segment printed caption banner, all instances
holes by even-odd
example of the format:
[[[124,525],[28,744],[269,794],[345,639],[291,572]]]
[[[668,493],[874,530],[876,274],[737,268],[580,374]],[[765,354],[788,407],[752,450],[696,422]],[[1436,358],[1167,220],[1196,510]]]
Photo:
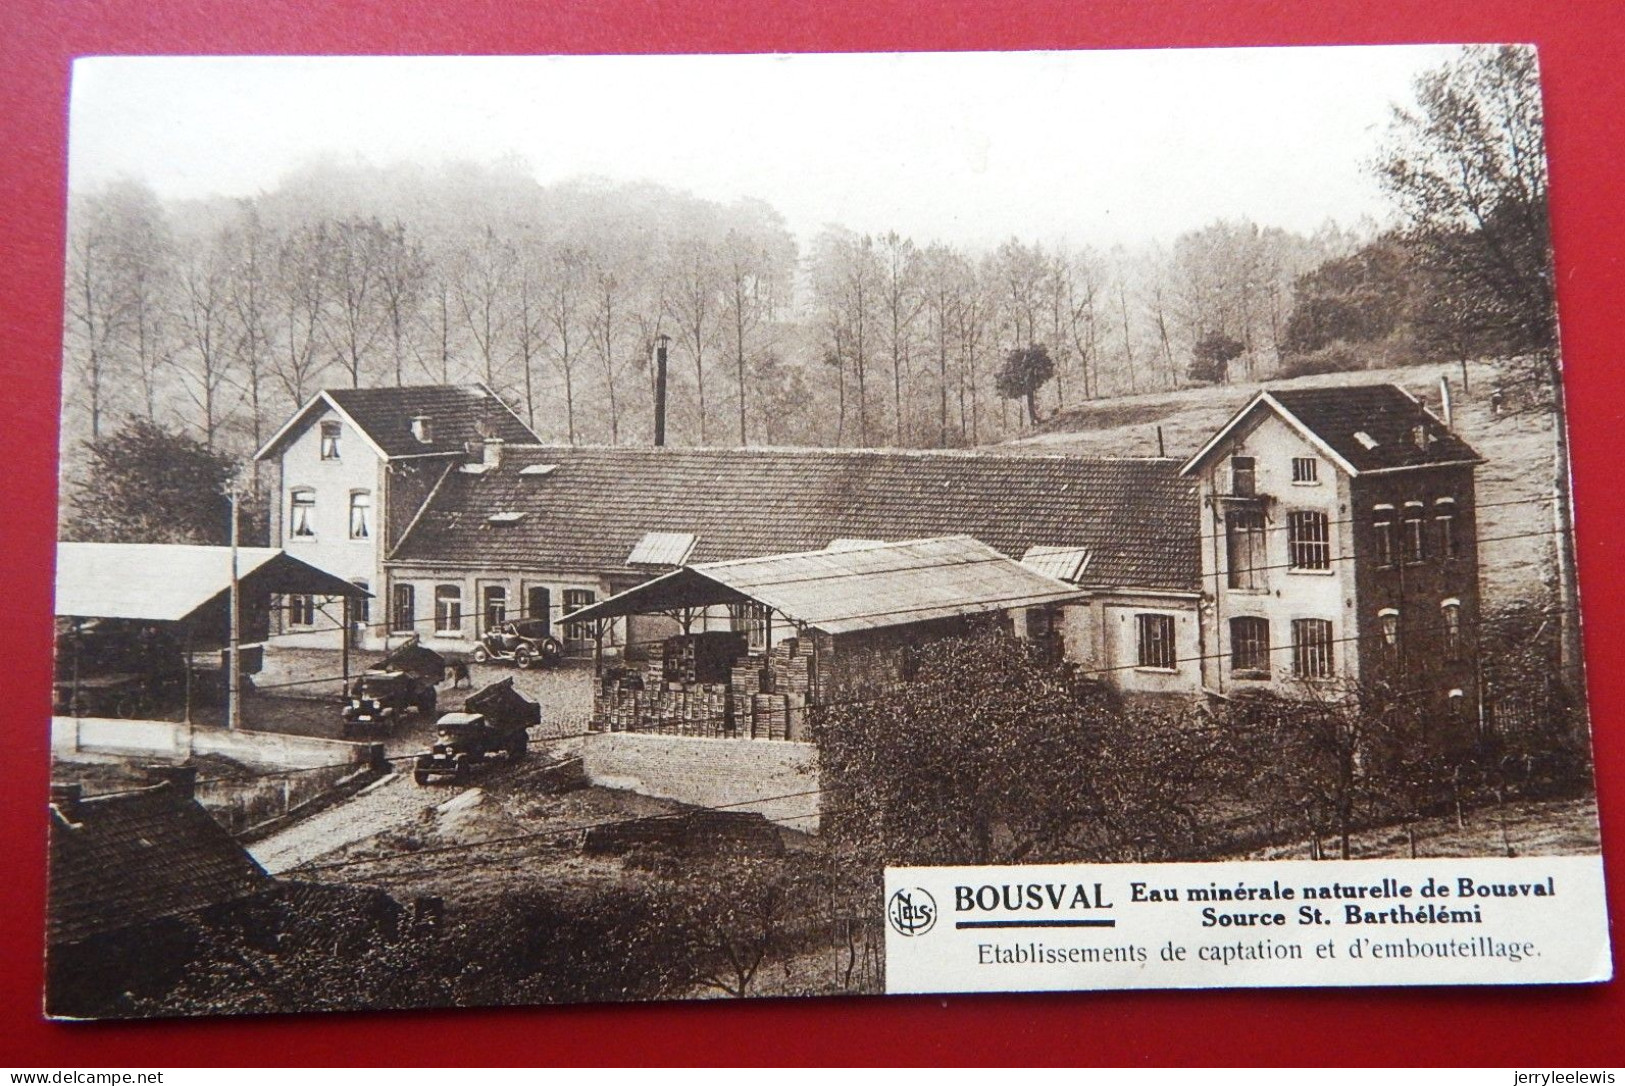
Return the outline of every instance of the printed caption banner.
[[[887,992],[914,993],[1160,988],[1574,983],[1608,981],[1611,969],[1602,862],[1599,856],[1513,858],[889,868],[885,876]]]

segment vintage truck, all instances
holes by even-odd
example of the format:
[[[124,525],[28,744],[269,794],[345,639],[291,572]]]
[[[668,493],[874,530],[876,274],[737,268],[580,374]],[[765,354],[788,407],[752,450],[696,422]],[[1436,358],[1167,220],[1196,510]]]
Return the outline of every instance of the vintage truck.
[[[444,675],[445,661],[439,654],[410,642],[356,678],[348,692],[341,713],[346,734],[372,727],[388,725],[412,709],[425,717],[434,713],[437,706],[437,687]]]
[[[437,735],[430,749],[417,755],[414,761],[414,781],[423,786],[438,776],[465,779],[487,760],[500,754],[506,761],[514,762],[524,758],[528,748],[528,729],[541,723],[540,705],[515,690],[511,676],[470,695],[462,711],[443,714],[437,723]]]

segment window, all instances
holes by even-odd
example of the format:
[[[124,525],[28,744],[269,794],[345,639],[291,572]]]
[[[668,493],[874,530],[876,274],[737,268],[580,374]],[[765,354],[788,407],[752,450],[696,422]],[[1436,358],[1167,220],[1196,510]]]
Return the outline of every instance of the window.
[[[350,496],[349,523],[349,537],[354,540],[365,540],[371,537],[372,504],[370,491],[353,491]]]
[[[505,585],[488,585],[483,588],[483,613],[485,630],[489,631],[499,626],[506,621],[507,599]]]
[[[1402,537],[1405,551],[1405,561],[1409,564],[1422,563],[1426,558],[1426,534],[1423,502],[1407,502],[1405,506]]]
[[[1297,511],[1289,514],[1289,555],[1290,567],[1295,570],[1329,570],[1331,566],[1331,557],[1328,519],[1326,513],[1311,511]]]
[[[1378,616],[1379,628],[1385,647],[1391,650],[1397,648],[1399,628],[1399,611],[1394,607],[1379,609]]]
[[[461,587],[453,584],[442,584],[435,587],[435,630],[437,634],[462,636]]]
[[[1435,504],[1435,515],[1437,524],[1440,553],[1441,559],[1450,560],[1460,556],[1454,527],[1455,517],[1455,503],[1453,498],[1440,498]]]
[[[1318,460],[1313,457],[1294,457],[1292,461],[1292,480],[1294,484],[1305,485],[1313,485],[1318,484]]]
[[[1296,677],[1307,679],[1329,678],[1333,673],[1332,622],[1320,619],[1297,619],[1292,622],[1293,671]]]
[[[1461,622],[1460,618],[1461,604],[1459,598],[1449,598],[1441,602],[1442,622],[1446,648],[1453,658],[1459,656],[1461,640]]]
[[[1233,510],[1226,516],[1228,581],[1230,589],[1262,591],[1268,587],[1267,568],[1267,556],[1264,514],[1255,510]]]
[[[1268,620],[1262,617],[1245,616],[1230,619],[1232,671],[1238,678],[1267,678],[1270,672],[1270,645]]]
[[[361,596],[352,600],[350,606],[350,615],[353,623],[365,628],[370,620],[370,596]],[[350,582],[363,592],[370,592],[369,582],[364,579],[355,579]]]
[[[289,624],[295,626],[315,626],[315,605],[313,596],[300,594],[287,596],[288,620]]]
[[[577,651],[581,651],[591,647],[593,639],[590,627],[582,623],[564,623],[564,638],[567,648]],[[566,616],[593,604],[597,596],[592,590],[580,589],[565,589],[563,593],[562,611]]]
[[[1381,568],[1393,567],[1395,561],[1394,538],[1393,505],[1376,505],[1373,512],[1373,530],[1374,552],[1376,565]]]
[[[1231,461],[1231,495],[1242,497],[1252,497],[1256,495],[1255,458],[1248,456],[1232,456]]]
[[[340,421],[322,421],[320,425],[320,458],[325,461],[334,461],[340,459],[340,438],[342,429]]]
[[[733,627],[735,632],[746,634],[748,649],[753,652],[762,652],[769,648],[769,615],[767,606],[757,603],[743,603],[735,609],[733,617]]]
[[[1173,616],[1161,614],[1140,614],[1136,616],[1137,626],[1137,666],[1144,668],[1173,669],[1175,665],[1174,630]]]
[[[291,538],[314,538],[315,491],[307,489],[292,491],[290,498],[290,518],[289,533]]]
[[[416,626],[415,603],[415,586],[411,584],[396,584],[393,588],[391,622],[392,632],[403,633],[413,633]]]

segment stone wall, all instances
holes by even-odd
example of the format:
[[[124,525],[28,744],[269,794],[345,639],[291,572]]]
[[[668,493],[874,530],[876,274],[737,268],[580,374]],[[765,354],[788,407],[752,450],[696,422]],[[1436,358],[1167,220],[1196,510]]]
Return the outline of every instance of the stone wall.
[[[819,796],[802,794],[819,788],[816,749],[809,743],[788,741],[705,738],[620,732],[585,736],[580,747],[588,779],[595,785],[622,789],[700,806],[759,813],[783,826],[816,834],[819,824]]]

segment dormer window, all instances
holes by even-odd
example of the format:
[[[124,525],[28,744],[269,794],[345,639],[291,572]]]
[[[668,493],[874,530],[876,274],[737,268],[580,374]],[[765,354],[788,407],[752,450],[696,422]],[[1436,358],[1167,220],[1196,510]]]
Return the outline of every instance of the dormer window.
[[[320,458],[324,461],[336,461],[340,459],[340,440],[343,427],[339,421],[322,421],[320,425]]]
[[[412,417],[411,424],[411,431],[415,440],[422,444],[432,444],[434,440],[433,422],[431,417],[422,415]]]

